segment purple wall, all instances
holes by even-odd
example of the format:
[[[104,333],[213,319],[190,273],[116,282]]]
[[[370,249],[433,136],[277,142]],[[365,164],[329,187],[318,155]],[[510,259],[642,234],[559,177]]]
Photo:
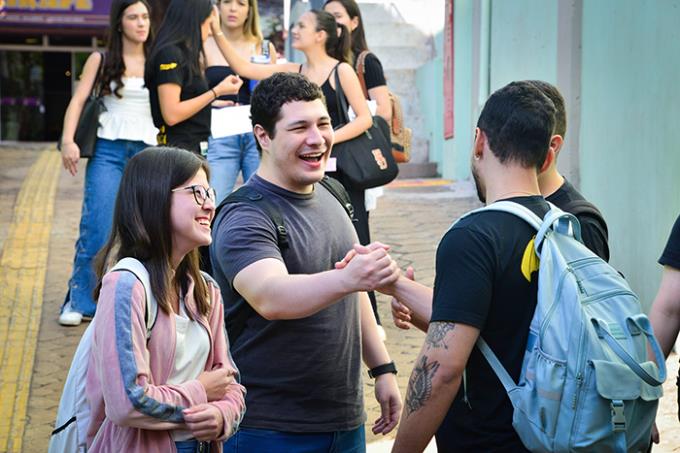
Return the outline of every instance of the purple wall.
[[[111,0],[5,0],[5,7],[0,10],[0,27],[20,25],[30,27],[57,27],[62,28],[69,27],[78,27],[93,28],[106,27],[108,23],[108,16]]]

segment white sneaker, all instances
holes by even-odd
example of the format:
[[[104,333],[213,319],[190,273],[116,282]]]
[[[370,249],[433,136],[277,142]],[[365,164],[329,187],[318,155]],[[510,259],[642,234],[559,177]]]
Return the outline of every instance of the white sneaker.
[[[58,320],[59,324],[66,326],[76,326],[80,325],[83,319],[83,315],[80,313],[72,309],[70,302],[67,302],[63,309],[62,313],[60,315]]]

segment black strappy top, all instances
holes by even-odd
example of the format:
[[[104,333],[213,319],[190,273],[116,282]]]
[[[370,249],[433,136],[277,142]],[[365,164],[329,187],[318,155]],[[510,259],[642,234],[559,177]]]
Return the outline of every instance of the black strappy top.
[[[338,109],[335,89],[331,86],[330,81],[331,78],[334,74],[340,64],[339,62],[331,71],[324,83],[320,87],[324,95],[328,112],[331,119],[331,124],[334,129],[343,125],[338,112]],[[299,73],[303,70],[300,64]]]

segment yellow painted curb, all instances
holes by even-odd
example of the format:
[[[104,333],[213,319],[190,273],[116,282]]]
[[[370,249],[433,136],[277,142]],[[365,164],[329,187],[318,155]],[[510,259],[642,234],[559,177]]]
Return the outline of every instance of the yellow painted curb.
[[[45,150],[29,170],[17,197],[12,220],[0,260],[0,415],[0,452],[21,452],[28,400],[42,307],[50,232],[52,225],[55,193],[60,169],[60,154]]]

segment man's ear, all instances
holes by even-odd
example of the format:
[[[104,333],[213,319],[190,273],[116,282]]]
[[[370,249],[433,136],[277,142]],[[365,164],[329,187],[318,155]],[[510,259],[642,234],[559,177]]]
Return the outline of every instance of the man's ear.
[[[260,125],[256,124],[253,129],[253,133],[255,137],[263,151],[265,150],[269,150],[271,140],[266,130]]]
[[[546,157],[541,167],[540,168],[538,173],[540,174],[546,171],[555,162],[556,158],[556,153],[552,145],[552,141],[551,140],[551,145],[548,150]],[[561,136],[553,136],[560,139],[561,141]]]
[[[559,135],[553,135],[550,140],[550,144],[549,147],[553,150],[555,155],[555,160],[557,157],[559,152],[564,142],[564,141],[563,137]]]
[[[475,130],[475,135],[473,147],[473,158],[476,160],[480,160],[483,156],[487,138],[483,131],[478,127]]]

